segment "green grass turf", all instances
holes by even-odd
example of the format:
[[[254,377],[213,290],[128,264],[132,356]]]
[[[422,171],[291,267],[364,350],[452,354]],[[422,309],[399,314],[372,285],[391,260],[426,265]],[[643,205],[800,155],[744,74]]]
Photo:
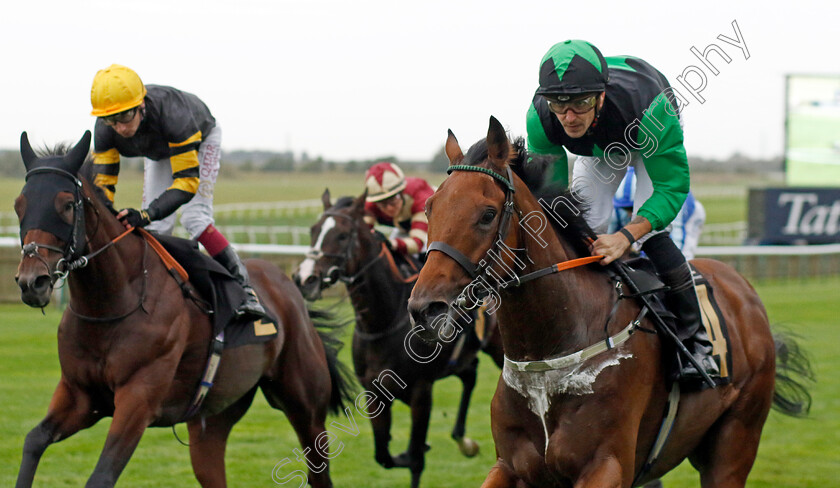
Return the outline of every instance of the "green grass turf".
[[[835,379],[840,363],[836,330],[840,308],[836,297],[840,294],[840,279],[761,283],[756,287],[766,303],[772,322],[797,332],[811,357],[819,379],[811,389],[815,402],[809,419],[794,419],[772,412],[765,428],[759,453],[748,486],[801,488],[834,486],[840,469],[840,387]],[[56,326],[60,313],[50,306],[45,315],[21,305],[1,305],[0,310],[0,409],[4,413],[0,428],[0,487],[14,484],[25,434],[42,419],[59,374],[56,353]],[[458,380],[451,378],[437,382],[429,438],[432,448],[427,456],[423,487],[478,487],[495,459],[489,427],[489,403],[500,372],[487,357],[482,357],[478,382],[466,431],[481,444],[481,452],[473,460],[462,457],[449,437],[460,391]],[[285,457],[293,458],[292,450],[298,447],[292,431],[282,413],[270,409],[259,394],[250,411],[234,430],[228,445],[227,460],[229,487],[277,486],[272,480],[272,468]],[[197,487],[191,471],[187,448],[177,442],[170,429],[148,429],[119,482],[119,486]],[[36,476],[35,486],[82,486],[95,465],[111,419],[104,419],[99,424],[47,449]],[[333,461],[331,470],[336,487],[401,487],[410,484],[407,470],[383,470],[374,461],[369,422],[356,416],[361,433],[355,436],[335,430],[345,448]],[[403,451],[408,439],[408,409],[400,403],[395,407],[392,448],[393,454]],[[699,486],[696,473],[685,463],[665,478],[667,488]],[[289,474],[299,465],[295,463],[282,467],[281,474]],[[342,360],[349,365],[349,345],[342,353]],[[187,434],[182,424],[175,429],[183,439]],[[345,417],[327,419],[345,423]]]

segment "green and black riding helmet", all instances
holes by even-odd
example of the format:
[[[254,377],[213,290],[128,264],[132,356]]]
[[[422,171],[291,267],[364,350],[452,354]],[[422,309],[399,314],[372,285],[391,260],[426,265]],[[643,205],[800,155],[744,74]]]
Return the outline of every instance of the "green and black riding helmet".
[[[609,74],[606,61],[599,50],[594,45],[582,40],[567,40],[553,45],[544,56],[541,62],[537,94],[560,102],[564,102],[581,95],[604,92],[609,79]]]

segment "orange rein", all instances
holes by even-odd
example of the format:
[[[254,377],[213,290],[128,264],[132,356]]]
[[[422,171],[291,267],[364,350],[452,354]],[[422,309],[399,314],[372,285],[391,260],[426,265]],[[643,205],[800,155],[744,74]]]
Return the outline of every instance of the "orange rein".
[[[188,281],[189,277],[186,271],[165,249],[158,240],[153,237],[149,232],[142,228],[136,228],[147,242],[148,242],[161,259],[169,272],[174,275],[176,272],[180,277],[182,283]],[[130,231],[134,229],[129,229],[126,233]],[[116,239],[122,238],[121,236]]]
[[[406,258],[407,263],[414,269],[415,273],[409,276],[404,278],[398,268],[392,253],[388,250],[387,246],[383,241],[380,256],[384,255],[389,264],[390,269],[392,274],[397,281],[404,283],[410,283],[417,280],[419,273],[410,258]]]
[[[188,281],[188,275],[186,271],[163,247],[149,232],[142,228],[130,227],[107,244],[98,250],[79,259],[67,265],[68,271],[87,266],[87,263],[93,258],[118,242],[133,231],[137,230],[144,239],[156,252],[170,272],[179,276],[183,282]]]
[[[513,286],[519,286],[524,283],[544,276],[566,270],[571,269],[599,261],[605,257],[602,255],[596,255],[560,262],[527,274],[521,277],[516,277],[499,285],[503,289]]]
[[[577,267],[591,263],[599,261],[605,257],[602,255],[596,255],[594,256],[584,257],[558,263],[553,266],[557,268],[557,272]]]

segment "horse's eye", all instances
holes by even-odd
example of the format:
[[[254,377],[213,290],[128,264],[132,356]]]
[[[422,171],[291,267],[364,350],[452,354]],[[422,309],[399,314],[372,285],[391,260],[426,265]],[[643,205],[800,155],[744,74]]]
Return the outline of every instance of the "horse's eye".
[[[338,236],[338,240],[341,241],[345,241],[349,238],[349,234],[347,233],[340,233]]]
[[[64,211],[67,212],[68,212],[72,211],[74,207],[74,203],[72,201],[70,202],[65,203],[64,207]]]
[[[484,212],[479,220],[479,224],[484,225],[489,225],[494,220],[497,213],[495,209],[489,209]]]

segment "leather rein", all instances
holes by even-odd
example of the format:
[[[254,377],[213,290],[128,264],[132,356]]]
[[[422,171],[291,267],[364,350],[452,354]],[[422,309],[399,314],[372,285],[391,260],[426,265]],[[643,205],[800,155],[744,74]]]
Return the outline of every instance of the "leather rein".
[[[130,234],[136,228],[129,228],[97,250],[80,256],[82,249],[89,248],[89,241],[85,238],[84,244],[80,246],[81,238],[84,234],[84,207],[85,203],[91,204],[90,199],[82,193],[82,181],[74,175],[60,168],[48,167],[41,167],[29,171],[26,175],[26,179],[35,174],[50,173],[59,175],[71,179],[74,187],[74,220],[70,239],[64,249],[49,245],[32,242],[22,245],[22,258],[31,257],[39,259],[46,267],[52,286],[59,280],[64,280],[70,272],[87,266],[91,260]],[[82,320],[99,323],[117,321],[125,318],[144,307],[147,288],[148,274],[146,267],[146,260],[147,250],[151,242],[152,247],[167,264],[167,256],[161,254],[161,248],[155,245],[157,241],[145,229],[137,229],[144,238],[144,249],[142,257],[143,282],[137,305],[126,312],[112,317],[95,317],[83,315],[74,310],[68,302],[68,310]],[[38,253],[39,248],[62,254],[53,269],[42,255]],[[178,265],[181,276],[184,281],[188,278],[185,271]],[[99,216],[98,210],[93,206],[95,213]]]
[[[645,305],[636,317],[620,331],[612,336],[608,335],[608,328],[616,314],[621,299],[626,298],[621,292],[621,282],[616,282],[618,296],[604,324],[605,339],[580,350],[564,356],[532,361],[520,361],[512,360],[505,355],[505,368],[522,372],[533,372],[554,370],[581,363],[592,357],[613,349],[624,343],[637,329],[641,330],[640,323],[650,309]],[[430,244],[429,251],[436,250],[445,254],[460,264],[474,280],[488,272],[490,261],[489,254],[506,238],[509,231],[510,218],[515,210],[513,198],[514,189],[512,171],[507,167],[507,178],[489,169],[465,165],[453,165],[446,171],[450,174],[454,171],[470,171],[488,174],[501,184],[505,190],[505,204],[496,239],[479,264],[472,263],[463,253],[443,242],[437,241]],[[564,261],[503,282],[497,282],[496,290],[512,287],[518,287],[525,283],[541,277],[593,263],[603,259],[602,254]],[[455,305],[469,310],[479,305],[480,301],[470,307],[466,306],[466,299],[462,291]]]
[[[487,168],[469,165],[451,165],[447,171],[448,175],[455,171],[479,172],[489,175],[499,182],[505,192],[505,200],[494,244],[490,247],[478,264],[474,263],[459,250],[441,241],[435,241],[429,244],[428,251],[440,251],[458,263],[467,273],[474,280],[487,273],[493,260],[488,257],[494,250],[504,242],[510,231],[510,222],[514,212],[518,213],[521,218],[521,212],[516,207],[513,199],[515,191],[512,170],[507,166],[507,177]],[[514,275],[511,279],[501,282],[489,275],[490,282],[497,282],[496,290],[516,287],[538,278],[595,262],[603,259],[603,255],[596,255],[564,261],[521,276]],[[460,307],[466,303],[459,303]],[[475,308],[476,304],[468,309]]]

